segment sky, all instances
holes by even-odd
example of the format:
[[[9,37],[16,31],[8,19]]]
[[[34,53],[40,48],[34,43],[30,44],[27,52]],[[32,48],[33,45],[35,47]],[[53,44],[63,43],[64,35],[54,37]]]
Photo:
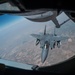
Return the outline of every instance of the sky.
[[[16,16],[8,14],[4,14],[6,15],[1,15],[0,18],[0,29],[1,29],[3,30],[1,31],[0,32],[0,58],[1,56],[3,57],[1,58],[8,59],[16,61],[20,60],[21,62],[25,62],[29,61],[27,62],[32,63],[33,61],[31,62],[28,56],[29,55],[28,53],[33,53],[31,57],[32,57],[32,59],[38,54],[40,50],[38,52],[38,47],[39,49],[38,45],[36,48],[35,43],[35,38],[34,38],[29,34],[39,34],[39,33],[44,31],[44,29],[45,25],[46,25],[48,33],[50,33],[54,32],[54,29],[55,25],[51,20],[46,22],[34,22],[29,20],[25,18],[20,16]],[[60,27],[58,31],[56,28],[57,33],[55,34],[59,33],[57,34],[60,35],[62,34],[60,33],[67,34],[67,32],[69,33],[70,31],[75,32],[75,23],[73,21],[69,20],[69,21]],[[65,58],[67,56],[63,55],[64,57],[62,58],[63,51],[64,51],[64,54],[66,54],[65,51],[66,50],[62,50],[62,53],[61,50],[56,50],[54,51],[53,49],[53,51],[52,57],[53,57],[53,55],[55,55],[54,60],[55,60],[54,63],[57,60],[58,62],[61,58],[61,60]],[[57,21],[61,24],[64,20],[68,19],[68,17],[63,13],[56,18],[60,21]],[[59,60],[56,59],[57,57],[58,59],[58,55],[56,54],[60,54]],[[23,54],[20,52],[24,51],[26,52],[23,52]],[[52,59],[51,57],[51,63],[53,59],[53,58]],[[5,28],[3,29],[1,28]],[[62,47],[64,47],[63,45]],[[60,53],[61,51],[61,55]]]
[[[5,14],[6,15],[1,15],[0,18],[0,29],[6,26],[12,25],[18,22],[23,19],[25,19],[23,17],[19,16],[17,16]]]
[[[26,19],[22,16],[19,16],[7,14],[3,15],[1,15],[0,18],[0,29],[6,26],[13,25],[16,23],[21,22],[19,21]],[[64,20],[68,19],[67,15],[65,18],[62,16],[63,15],[65,16],[63,12],[62,14],[62,15],[61,15],[57,17],[58,22],[61,22],[59,23],[60,25],[63,21]],[[59,18],[62,17],[62,20]],[[64,19],[63,20],[63,18],[64,18]]]

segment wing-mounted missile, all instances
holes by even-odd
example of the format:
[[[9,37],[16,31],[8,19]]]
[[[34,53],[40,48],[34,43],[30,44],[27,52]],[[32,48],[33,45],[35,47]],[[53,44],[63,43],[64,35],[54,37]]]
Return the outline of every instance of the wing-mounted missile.
[[[61,44],[61,42],[59,41],[57,41],[57,47],[60,48]]]
[[[40,42],[41,36],[38,34],[32,34],[30,35],[36,38],[36,47]]]
[[[55,44],[56,44],[55,40],[51,41],[50,40],[50,45],[51,51],[54,47],[55,49]]]
[[[36,42],[36,46],[40,43],[40,39],[37,39]]]

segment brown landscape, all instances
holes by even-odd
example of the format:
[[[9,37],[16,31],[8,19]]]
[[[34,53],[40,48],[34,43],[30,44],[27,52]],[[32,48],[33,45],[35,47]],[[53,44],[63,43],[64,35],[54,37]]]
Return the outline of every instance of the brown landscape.
[[[34,40],[27,43],[26,44],[24,43],[18,46],[17,46],[10,51],[7,52],[3,51],[2,58],[5,59],[14,61],[22,63],[33,64],[41,66],[47,66],[51,65],[64,61],[68,59],[74,55],[75,55],[75,49],[74,51],[75,47],[75,41],[73,38],[73,42],[68,42],[70,43],[66,42],[68,43],[65,42],[61,47],[62,48],[58,48],[56,47],[55,49],[51,50],[49,50],[49,52],[48,56],[46,60],[42,65],[41,60],[41,51],[42,51],[40,47],[38,46],[40,45],[36,46],[35,45],[35,41]]]
[[[70,29],[71,27],[66,26],[59,29],[58,33],[59,32],[58,35],[60,35],[61,33],[64,34],[65,37],[68,34],[70,38],[68,41],[63,41],[63,42],[61,42],[62,45],[61,46],[60,48],[57,48],[57,46],[55,47],[55,49],[52,50],[51,49],[49,49],[49,53],[48,53],[48,56],[45,62],[44,63],[41,63],[41,52],[42,52],[42,49],[40,48],[40,44],[37,46],[35,45],[36,39],[34,38],[30,35],[31,33],[36,33],[36,34],[39,34],[39,33],[44,31],[45,24],[47,25],[47,31],[48,33],[52,33],[54,30],[53,30],[54,28],[53,29],[54,25],[53,26],[51,22],[48,22],[47,24],[45,23],[44,25],[43,24],[38,26],[37,25],[35,26],[35,25],[30,26],[30,28],[28,27],[28,29],[26,29],[26,27],[24,27],[24,24],[23,27],[20,27],[20,25],[22,25],[22,22],[20,23],[20,25],[16,25],[19,26],[19,28],[16,27],[16,28],[13,30],[14,27],[12,27],[10,29],[8,29],[8,31],[5,30],[5,31],[2,32],[2,34],[0,36],[1,39],[0,39],[0,57],[1,57],[1,59],[6,59],[6,60],[15,61],[20,63],[24,63],[24,64],[34,64],[34,65],[39,65],[39,66],[49,66],[50,65],[56,64],[66,60],[75,55],[75,33],[74,33],[75,31],[74,30],[75,30],[75,26],[74,26],[75,24],[74,23],[71,23],[71,24],[70,23],[66,23],[66,25],[69,24],[69,26],[71,26],[71,24],[74,24],[74,25],[72,25],[72,29]],[[69,33],[71,32],[72,34]],[[50,25],[51,24],[51,26]],[[41,26],[39,27],[39,26]],[[72,22],[72,21],[71,21]],[[74,27],[73,27],[74,26]],[[11,31],[10,31],[11,30]],[[71,31],[70,31],[71,30]],[[10,31],[10,32],[9,31]],[[70,35],[69,34],[70,34]]]

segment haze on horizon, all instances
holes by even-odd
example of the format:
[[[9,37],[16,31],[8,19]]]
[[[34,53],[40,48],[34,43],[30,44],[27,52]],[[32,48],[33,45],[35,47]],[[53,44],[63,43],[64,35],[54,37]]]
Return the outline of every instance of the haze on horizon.
[[[36,46],[35,47],[35,43],[36,39],[31,36],[30,34],[34,33],[39,34],[40,32],[43,33],[45,25],[47,26],[47,33],[53,34],[54,32],[55,25],[51,20],[46,22],[33,22],[23,17],[10,15],[7,14],[5,15],[0,16],[0,20],[3,20],[1,21],[0,21],[3,26],[4,27],[0,26],[0,31],[1,29],[0,34],[0,56],[3,60],[4,59],[10,60],[22,63],[32,64],[36,64],[41,65],[41,52],[42,51],[40,47],[40,45]],[[43,64],[42,65],[45,66],[55,64],[60,62],[66,60],[74,55],[75,55],[75,49],[74,51],[75,45],[75,23],[71,20],[70,20],[67,22],[58,29],[56,27],[56,34],[61,35],[67,36],[71,37],[73,41],[69,43],[67,41],[63,41],[61,47],[58,49],[57,47],[51,51],[50,49],[49,51],[48,57],[45,63]],[[59,23],[60,22],[64,21],[63,20],[63,18],[61,21],[61,17],[65,18],[69,18],[66,16],[63,17],[62,13],[59,18],[58,16]],[[2,19],[4,18],[5,20]],[[8,16],[8,20],[7,18]],[[4,26],[3,24],[4,22]]]

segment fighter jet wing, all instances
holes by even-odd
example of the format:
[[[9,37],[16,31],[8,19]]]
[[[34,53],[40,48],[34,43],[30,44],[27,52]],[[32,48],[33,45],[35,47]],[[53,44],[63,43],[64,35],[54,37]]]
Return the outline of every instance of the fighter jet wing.
[[[41,39],[41,36],[38,34],[32,34],[30,35],[38,39]]]
[[[53,39],[54,41],[58,41],[67,40],[70,38],[66,36],[54,36]]]

